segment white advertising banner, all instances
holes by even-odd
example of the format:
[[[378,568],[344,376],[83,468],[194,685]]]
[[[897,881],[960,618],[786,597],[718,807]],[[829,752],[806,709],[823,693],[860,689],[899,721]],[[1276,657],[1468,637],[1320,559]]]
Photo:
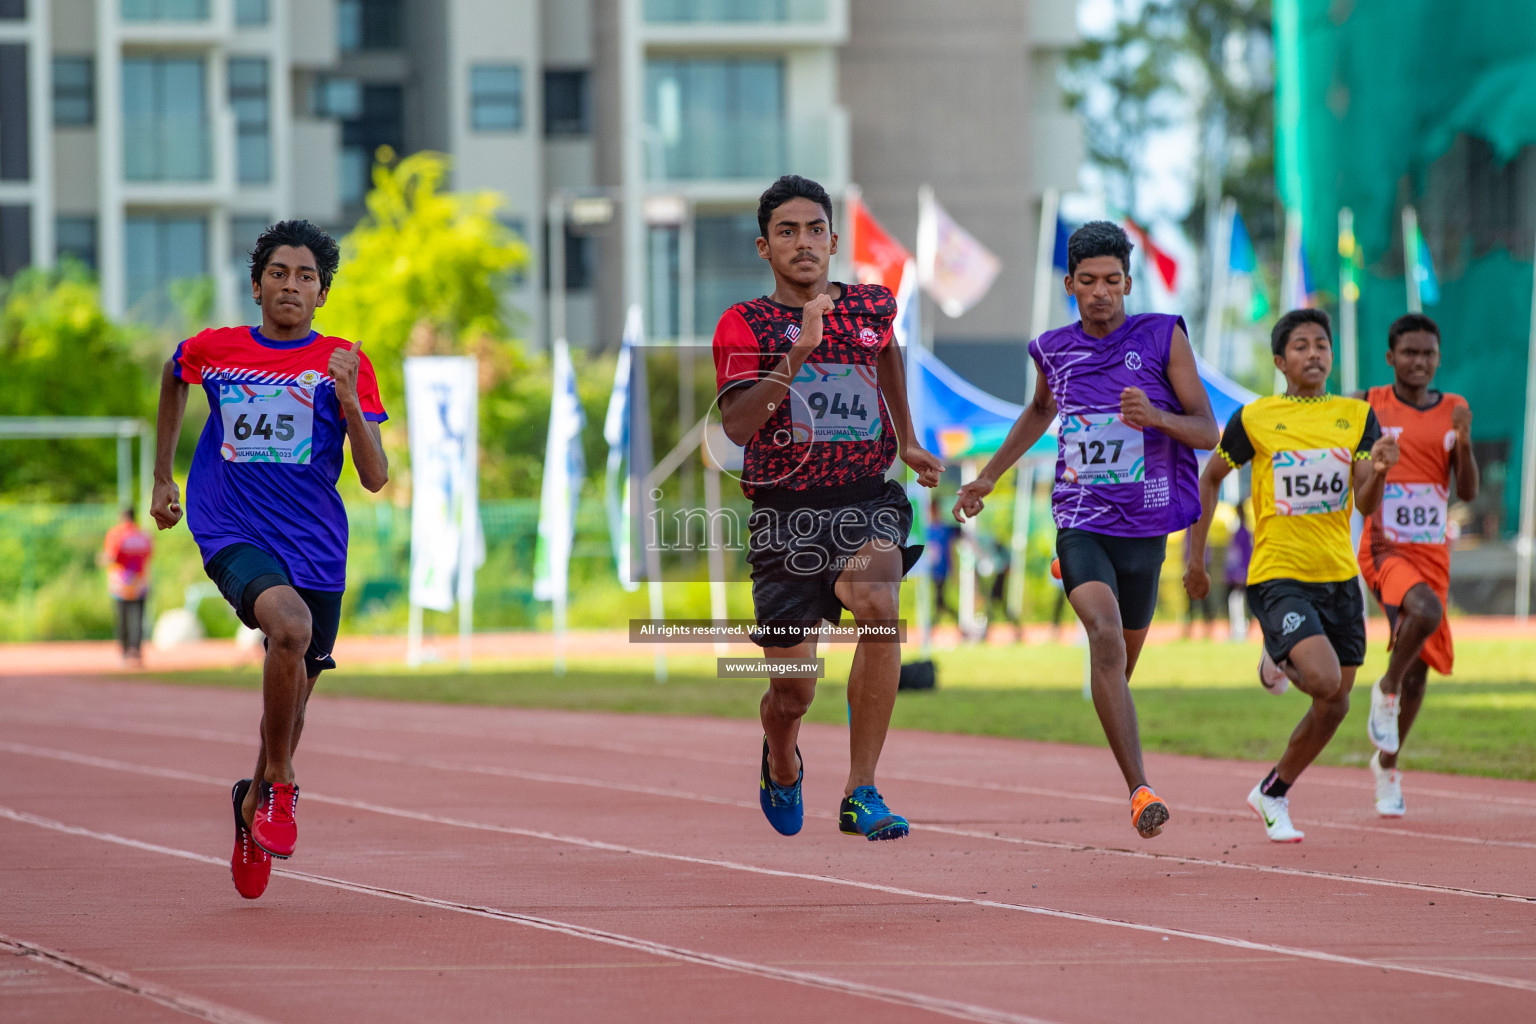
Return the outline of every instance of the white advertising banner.
[[[456,598],[473,602],[473,558],[478,539],[477,422],[478,370],[474,357],[433,357],[410,357],[405,360],[405,385],[412,477],[412,525],[409,599],[412,605],[444,612],[453,610]]]

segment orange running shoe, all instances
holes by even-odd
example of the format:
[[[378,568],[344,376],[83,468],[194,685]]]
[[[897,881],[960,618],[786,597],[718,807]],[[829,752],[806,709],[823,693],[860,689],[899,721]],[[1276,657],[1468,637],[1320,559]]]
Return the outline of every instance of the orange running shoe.
[[[1142,838],[1151,838],[1159,835],[1170,816],[1169,808],[1155,793],[1150,787],[1143,785],[1131,795],[1131,806],[1133,825]]]

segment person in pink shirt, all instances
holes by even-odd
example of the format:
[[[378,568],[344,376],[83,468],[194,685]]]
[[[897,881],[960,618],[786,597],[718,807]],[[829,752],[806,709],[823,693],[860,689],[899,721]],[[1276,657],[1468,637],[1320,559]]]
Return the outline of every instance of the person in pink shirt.
[[[150,535],[138,526],[134,507],[123,509],[121,520],[108,531],[103,544],[102,562],[107,568],[109,590],[116,603],[117,638],[121,646],[124,664],[142,665],[141,651],[145,600],[148,592],[148,563],[154,548]]]

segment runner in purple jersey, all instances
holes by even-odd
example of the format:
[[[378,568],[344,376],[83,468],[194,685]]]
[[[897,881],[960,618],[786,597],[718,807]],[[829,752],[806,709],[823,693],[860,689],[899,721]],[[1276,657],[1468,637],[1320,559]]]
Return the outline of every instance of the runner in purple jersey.
[[[998,479],[1039,439],[1059,412],[1059,451],[1052,503],[1063,586],[1089,638],[1093,700],[1109,743],[1130,790],[1133,826],[1145,839],[1158,835],[1170,814],[1167,806],[1148,785],[1142,763],[1135,709],[1128,685],[1155,610],[1167,535],[1190,526],[1200,515],[1195,448],[1214,448],[1220,436],[1181,318],[1156,313],[1128,317],[1123,304],[1131,289],[1129,238],[1119,226],[1098,220],[1083,226],[1069,238],[1066,289],[1078,302],[1081,322],[1045,333],[1028,347],[1039,371],[1033,399],[977,479],[962,487],[953,510],[958,521],[978,515]]]

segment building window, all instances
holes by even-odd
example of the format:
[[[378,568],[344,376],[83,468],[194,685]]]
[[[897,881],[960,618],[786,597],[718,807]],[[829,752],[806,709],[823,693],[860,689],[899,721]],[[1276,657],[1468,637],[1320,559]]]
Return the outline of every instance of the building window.
[[[0,0],[0,20],[25,20],[27,16],[26,7],[26,0]]]
[[[31,265],[31,211],[29,206],[24,204],[10,205],[0,205],[0,279],[8,279]]]
[[[597,240],[594,235],[580,232],[566,225],[564,241],[564,281],[567,292],[588,290],[593,287],[596,270],[596,250]],[[548,259],[545,259],[543,271],[543,289],[548,293],[552,287],[552,276]],[[544,238],[546,255],[552,251],[550,243],[550,226],[546,221]]]
[[[470,68],[470,91],[471,125],[473,129],[483,131],[519,131],[523,124],[523,103],[522,70],[518,65],[477,65]]]
[[[718,311],[772,289],[772,280],[763,262],[756,254],[757,222],[754,210],[744,210],[736,214],[702,215],[695,219],[695,325],[709,325],[719,316]]]
[[[367,85],[360,88],[360,105],[357,116],[342,121],[342,151],[338,167],[340,199],[345,206],[356,207],[361,205],[371,185],[371,171],[378,148],[388,146],[398,152],[403,149],[403,92],[401,86],[385,85]]]
[[[784,113],[784,63],[778,59],[709,57],[648,60],[646,67],[646,120],[659,145],[650,147],[648,175],[652,180],[714,178],[764,178],[779,174],[786,164],[787,138]]]
[[[57,259],[73,258],[93,270],[97,269],[97,227],[95,218],[90,216],[59,216],[55,223],[55,238]]]
[[[328,117],[346,120],[361,117],[363,105],[361,84],[357,80],[341,78],[321,78],[315,84],[312,96],[313,113],[318,117]]]
[[[256,26],[265,25],[269,22],[270,14],[268,0],[235,0],[235,20],[237,25],[244,26]]]
[[[56,127],[79,127],[92,125],[95,119],[94,100],[94,60],[87,57],[55,57],[53,63],[53,119]]]
[[[546,70],[544,74],[544,127],[546,135],[552,137],[571,137],[588,135],[590,131],[589,76],[585,69]]]
[[[339,0],[337,7],[337,34],[338,48],[343,52],[397,49],[402,45],[403,12],[401,0]]]
[[[235,115],[237,131],[237,177],[242,184],[265,183],[271,181],[271,150],[268,89],[268,62],[263,58],[230,58],[228,63],[229,99]]]
[[[123,100],[124,174],[128,181],[202,181],[211,178],[211,149],[208,125],[204,62],[198,58],[129,57],[123,60]]]
[[[209,0],[121,0],[121,18],[126,21],[196,21],[207,20],[209,16]]]
[[[207,250],[207,227],[205,218],[193,216],[129,216],[125,225],[125,262],[127,270],[127,294],[129,305],[136,319],[151,322],[162,322],[170,319],[176,311],[169,287],[173,282],[202,277],[208,273]]]
[[[30,156],[28,54],[26,44],[2,44],[0,48],[0,181],[27,181],[30,177]]]
[[[248,301],[250,290],[250,253],[260,235],[272,222],[271,217],[247,214],[233,215],[230,220],[230,246],[229,251],[230,267],[236,282],[237,308],[243,311],[240,315],[242,323],[260,326],[262,315],[258,304]]]

